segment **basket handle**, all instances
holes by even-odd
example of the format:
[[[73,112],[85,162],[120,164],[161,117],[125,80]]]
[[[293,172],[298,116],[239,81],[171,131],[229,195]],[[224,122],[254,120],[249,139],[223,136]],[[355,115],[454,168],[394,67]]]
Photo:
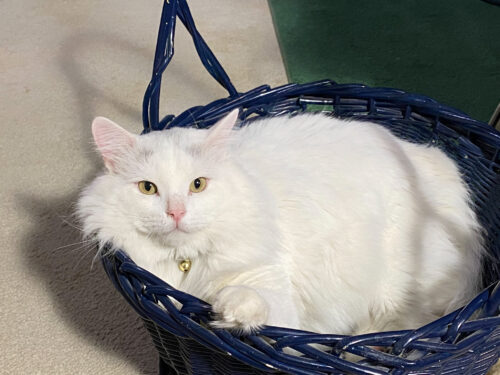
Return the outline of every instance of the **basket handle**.
[[[178,17],[191,35],[197,52],[203,64],[212,77],[228,91],[230,97],[237,97],[238,93],[224,70],[198,31],[196,27],[186,0],[164,0],[154,60],[153,71],[151,80],[146,90],[143,101],[143,121],[144,131],[156,130],[163,129],[167,123],[173,119],[173,115],[165,116],[160,122],[159,113],[159,109],[161,81],[162,75],[171,60],[174,53],[174,42],[176,19]]]

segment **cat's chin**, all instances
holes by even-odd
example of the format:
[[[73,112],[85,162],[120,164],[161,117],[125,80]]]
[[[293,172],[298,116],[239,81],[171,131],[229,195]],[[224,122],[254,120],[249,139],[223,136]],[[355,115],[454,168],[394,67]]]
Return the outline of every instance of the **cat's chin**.
[[[211,251],[211,242],[209,236],[203,231],[188,232],[176,231],[171,233],[162,239],[165,248],[174,249],[174,257],[177,259],[189,258],[194,259],[199,256],[206,254]]]
[[[175,228],[167,233],[157,236],[157,240],[162,244],[160,245],[171,248],[176,248],[183,247],[191,245],[190,244],[196,236],[196,235],[185,230],[181,228]]]

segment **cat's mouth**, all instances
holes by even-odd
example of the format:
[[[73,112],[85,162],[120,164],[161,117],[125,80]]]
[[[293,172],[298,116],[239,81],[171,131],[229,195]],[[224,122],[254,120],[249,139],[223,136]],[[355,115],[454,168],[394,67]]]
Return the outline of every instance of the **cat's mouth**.
[[[136,228],[139,232],[148,236],[166,237],[172,234],[179,233],[184,233],[186,234],[191,232],[190,228],[183,223],[171,223],[160,221],[137,220],[134,224]]]
[[[197,224],[193,225],[181,222],[176,223],[168,222],[153,222],[152,221],[136,221],[136,230],[142,235],[154,241],[163,246],[171,247],[172,246],[177,246],[188,243],[198,237],[196,233],[203,229],[205,227]]]
[[[173,239],[184,238],[189,235],[191,231],[183,225],[178,225],[176,226],[171,226],[164,228],[161,230],[157,232],[157,236],[161,238],[164,241],[168,241],[169,239]]]
[[[180,232],[185,233],[189,233],[186,229],[180,226],[175,227],[172,231],[168,232],[170,233]]]

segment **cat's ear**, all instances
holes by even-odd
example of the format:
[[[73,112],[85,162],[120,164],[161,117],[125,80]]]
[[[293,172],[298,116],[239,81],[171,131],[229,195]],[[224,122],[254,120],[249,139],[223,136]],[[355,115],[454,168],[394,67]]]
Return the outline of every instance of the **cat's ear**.
[[[135,136],[124,129],[109,119],[102,117],[96,117],[92,124],[92,133],[97,147],[103,158],[105,166],[111,171],[115,171],[116,163],[125,156],[135,144]]]
[[[238,119],[239,113],[239,109],[234,109],[230,113],[220,120],[209,129],[208,135],[205,141],[205,146],[210,148],[219,146],[224,145],[231,132],[235,125]]]

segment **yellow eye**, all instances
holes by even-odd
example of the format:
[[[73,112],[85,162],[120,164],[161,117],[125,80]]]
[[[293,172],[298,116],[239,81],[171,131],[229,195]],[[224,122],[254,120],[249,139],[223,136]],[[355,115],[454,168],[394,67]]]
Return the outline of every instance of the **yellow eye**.
[[[194,193],[198,193],[203,191],[206,188],[207,182],[206,178],[202,177],[199,177],[192,181],[190,185],[190,191]]]
[[[138,184],[139,191],[144,194],[148,195],[152,195],[157,193],[157,188],[155,184],[149,181],[140,181]]]

